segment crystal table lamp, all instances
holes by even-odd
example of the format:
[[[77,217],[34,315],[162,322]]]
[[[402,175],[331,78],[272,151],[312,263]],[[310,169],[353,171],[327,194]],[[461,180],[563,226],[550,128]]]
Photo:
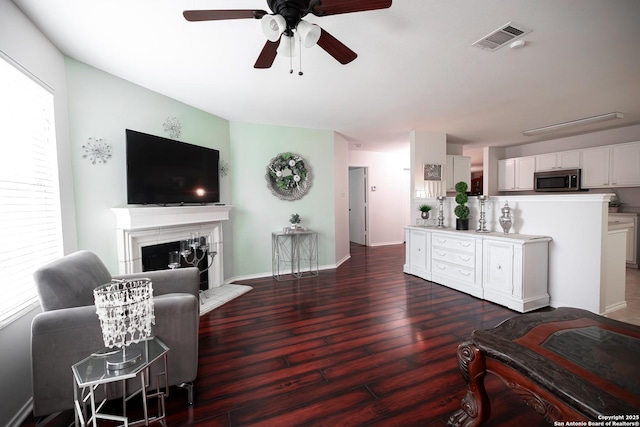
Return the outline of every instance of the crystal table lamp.
[[[136,363],[143,357],[140,350],[127,352],[126,347],[133,343],[141,341],[151,336],[151,326],[155,323],[152,281],[148,278],[119,280],[113,279],[110,283],[100,286],[94,290],[94,300],[102,331],[105,347],[118,348],[106,358],[106,365],[108,370],[121,370]]]

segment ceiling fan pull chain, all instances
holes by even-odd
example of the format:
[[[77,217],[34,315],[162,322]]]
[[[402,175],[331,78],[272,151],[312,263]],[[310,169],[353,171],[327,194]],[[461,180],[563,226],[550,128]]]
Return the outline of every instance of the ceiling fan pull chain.
[[[299,62],[299,71],[298,75],[301,76],[303,75],[302,68],[302,42],[300,42],[299,45],[299,55],[300,53]]]
[[[290,74],[293,74],[293,41],[296,39],[293,39],[293,34],[291,37],[291,41],[289,44],[289,49],[290,67]]]

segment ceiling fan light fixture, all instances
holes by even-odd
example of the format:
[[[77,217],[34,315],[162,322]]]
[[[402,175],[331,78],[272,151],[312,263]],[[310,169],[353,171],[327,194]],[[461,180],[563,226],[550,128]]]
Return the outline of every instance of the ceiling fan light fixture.
[[[300,37],[302,45],[307,48],[309,48],[316,45],[321,35],[321,29],[318,25],[312,24],[306,21],[302,20],[297,24],[296,29]]]
[[[279,39],[281,34],[286,30],[286,22],[284,18],[280,15],[264,15],[261,20],[262,31],[269,41],[275,42]]]
[[[293,57],[297,56],[296,47],[296,39],[295,35],[290,36],[282,35],[279,46],[277,50],[277,53],[285,57]]]

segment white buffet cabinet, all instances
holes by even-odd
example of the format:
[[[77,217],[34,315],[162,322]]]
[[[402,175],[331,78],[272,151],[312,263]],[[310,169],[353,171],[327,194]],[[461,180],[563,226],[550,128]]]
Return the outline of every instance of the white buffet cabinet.
[[[525,312],[548,306],[550,299],[548,291],[548,248],[551,237],[496,233],[477,233],[473,231],[462,231],[421,226],[406,226],[405,230],[406,234],[406,261],[404,267],[405,272],[495,303],[502,305],[519,312]]]

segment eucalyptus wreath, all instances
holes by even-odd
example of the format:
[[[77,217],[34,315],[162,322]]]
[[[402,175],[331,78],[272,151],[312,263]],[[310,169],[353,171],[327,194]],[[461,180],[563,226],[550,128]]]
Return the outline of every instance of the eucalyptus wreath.
[[[310,168],[302,157],[293,153],[286,152],[279,154],[273,158],[267,167],[267,172],[265,176],[267,182],[267,186],[271,189],[272,193],[281,199],[286,200],[296,200],[305,195],[311,184],[311,173]]]

